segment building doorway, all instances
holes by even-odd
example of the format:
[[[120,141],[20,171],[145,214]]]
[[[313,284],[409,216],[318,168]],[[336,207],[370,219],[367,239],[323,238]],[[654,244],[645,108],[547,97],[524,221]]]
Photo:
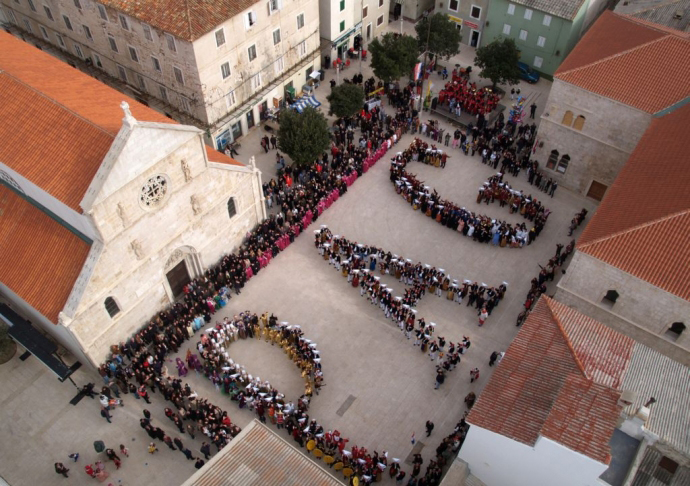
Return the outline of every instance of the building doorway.
[[[470,46],[476,48],[479,44],[481,34],[479,31],[472,29],[471,32]]]
[[[183,259],[170,270],[166,275],[174,299],[176,299],[184,293],[184,288],[191,280],[185,260]]]
[[[249,109],[251,110],[247,113],[246,117],[248,129],[251,129],[255,124],[254,120],[254,116],[253,109]]]
[[[589,197],[598,201],[601,201],[603,198],[608,186],[597,181],[592,181],[589,189],[587,193],[587,197]]]
[[[366,37],[367,45],[372,39],[372,25],[373,24],[369,23],[366,28]]]

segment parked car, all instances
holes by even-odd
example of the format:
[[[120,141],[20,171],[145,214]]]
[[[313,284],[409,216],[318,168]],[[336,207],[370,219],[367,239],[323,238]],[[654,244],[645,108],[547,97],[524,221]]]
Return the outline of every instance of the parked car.
[[[539,73],[534,70],[528,65],[522,62],[518,62],[518,67],[520,71],[520,78],[532,84],[536,83],[540,78]]]

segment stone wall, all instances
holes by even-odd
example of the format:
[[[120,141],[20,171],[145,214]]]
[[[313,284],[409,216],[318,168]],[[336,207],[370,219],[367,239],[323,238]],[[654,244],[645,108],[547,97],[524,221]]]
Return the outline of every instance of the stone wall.
[[[108,351],[108,346],[127,338],[149,319],[172,301],[172,294],[165,273],[184,258],[192,278],[240,245],[245,235],[260,219],[261,210],[255,187],[256,173],[246,167],[208,165],[200,133],[184,133],[185,142],[104,198],[97,198],[91,212],[92,219],[103,235],[105,246],[93,270],[80,303],[72,320],[66,319],[65,323],[80,340],[87,353],[94,362],[101,362]],[[148,177],[163,174],[168,182],[166,194],[159,206],[147,209],[140,203],[140,193]],[[150,130],[135,129],[121,156],[130,164],[136,164],[136,150],[128,151],[126,147],[146,145],[136,133],[150,136]],[[114,298],[121,312],[112,318],[106,312],[104,301],[109,296]],[[227,205],[230,197],[234,197],[237,214],[230,219]]]
[[[688,325],[687,319],[690,314],[690,302],[678,297],[634,276],[579,251],[576,251],[564,277],[559,282],[555,297],[559,301],[654,349],[678,361],[690,366],[690,332],[686,330],[674,343],[666,336],[666,332],[674,322],[683,322]],[[620,294],[615,304],[601,303],[608,290],[615,290]]]
[[[545,170],[548,177],[553,177],[563,186],[586,195],[593,180],[610,186],[651,122],[651,115],[631,107],[587,91],[565,82],[555,79],[541,121],[537,136],[540,147],[532,157],[539,162],[541,168],[546,168],[549,156],[553,150],[557,150],[560,158],[567,154],[571,158],[565,173],[558,172],[557,167]],[[569,110],[572,114],[573,124],[578,116],[584,116],[585,120],[581,130],[563,124],[564,116]]]

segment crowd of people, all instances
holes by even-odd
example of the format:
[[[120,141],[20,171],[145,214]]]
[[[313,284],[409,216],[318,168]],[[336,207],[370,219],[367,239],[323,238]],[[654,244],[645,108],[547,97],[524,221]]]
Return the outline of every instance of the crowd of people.
[[[455,68],[452,73],[452,80],[446,83],[438,96],[438,103],[441,105],[447,104],[450,111],[457,116],[460,116],[463,112],[472,115],[487,114],[493,111],[500,101],[500,96],[489,87],[478,88],[475,82],[469,82],[468,78],[460,74]]]
[[[541,206],[537,213],[537,205],[532,205],[535,214],[533,223],[528,231],[526,223],[512,224],[473,212],[450,201],[441,198],[438,193],[405,169],[409,162],[420,160],[420,151],[423,158],[428,156],[422,140],[416,138],[408,149],[397,154],[392,160],[390,170],[390,179],[393,183],[397,192],[416,210],[420,209],[424,214],[445,226],[477,241],[503,247],[519,248],[533,241],[542,229],[548,215]],[[527,211],[527,203],[523,203],[522,207]],[[430,152],[432,158],[434,153]]]

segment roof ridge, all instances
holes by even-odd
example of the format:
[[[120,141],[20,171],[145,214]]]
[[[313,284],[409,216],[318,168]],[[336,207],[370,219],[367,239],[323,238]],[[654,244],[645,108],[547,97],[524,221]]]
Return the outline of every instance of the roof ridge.
[[[558,73],[557,77],[562,77],[568,74],[581,70],[592,67],[609,60],[626,55],[630,53],[635,51],[666,39],[672,36],[671,34],[667,34],[658,38],[636,46],[631,48],[597,60],[588,64],[574,68],[570,70]]]
[[[12,74],[6,70],[0,69],[0,75],[5,74],[20,84],[26,87],[43,98],[56,105],[100,131],[106,134],[114,139],[116,136],[98,124],[80,114],[54,98],[39,90],[30,84]]]
[[[581,250],[596,244],[622,235],[626,233],[630,233],[652,225],[657,224],[666,220],[674,218],[684,214],[690,212],[690,208],[686,208],[671,214],[642,223],[618,232],[601,237],[581,245],[577,245],[577,249]]]
[[[555,309],[551,304],[552,300],[546,296],[543,296],[546,304],[560,331],[565,340],[566,344],[570,351],[575,361],[577,366],[580,370],[583,376],[588,380],[593,381],[592,377],[587,376],[584,365],[579,358],[569,337]]]

